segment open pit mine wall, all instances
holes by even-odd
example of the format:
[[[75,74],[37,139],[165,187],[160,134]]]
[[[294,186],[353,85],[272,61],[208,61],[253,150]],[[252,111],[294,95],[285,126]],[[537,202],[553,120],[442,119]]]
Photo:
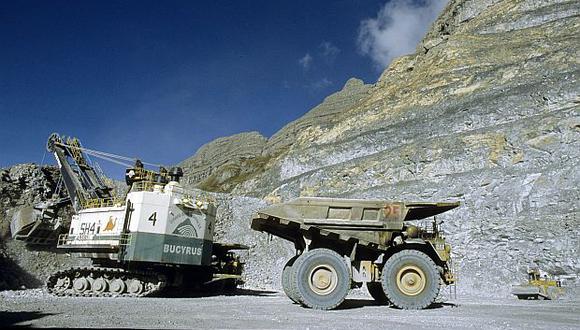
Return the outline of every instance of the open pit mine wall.
[[[252,143],[244,142],[246,138],[229,140],[229,148],[238,150],[239,157],[228,154],[229,160],[214,161],[197,155],[191,158],[212,168],[212,178],[233,184],[226,189],[236,195],[250,196],[270,202],[286,201],[298,196],[310,195],[419,201],[461,201],[462,207],[439,216],[453,246],[460,277],[459,290],[509,294],[509,285],[524,280],[527,266],[535,266],[554,274],[577,276],[580,272],[579,249],[580,145],[579,48],[580,4],[576,1],[534,1],[530,0],[480,1],[456,0],[450,2],[417,47],[416,53],[395,59],[375,84],[367,85],[356,79],[349,80],[342,90],[330,96],[305,116],[289,124],[268,140],[252,132]],[[268,247],[279,269],[292,247],[280,240],[276,249],[271,241],[255,248]],[[241,176],[230,170],[237,164],[246,164]],[[278,268],[268,281],[277,284]],[[251,214],[235,202],[231,207],[240,207],[240,213]],[[253,146],[250,153],[244,153],[244,144]],[[211,152],[218,156],[221,151],[217,148]],[[266,263],[260,258],[252,262]]]

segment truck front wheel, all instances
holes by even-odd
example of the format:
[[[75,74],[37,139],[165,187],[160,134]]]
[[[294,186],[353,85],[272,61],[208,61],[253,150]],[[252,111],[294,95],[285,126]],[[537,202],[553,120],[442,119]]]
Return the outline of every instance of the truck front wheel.
[[[350,288],[350,276],[347,264],[343,258],[337,253],[328,249],[321,248],[308,251],[296,260],[291,269],[294,274],[289,278],[294,279],[294,283],[298,300],[305,306],[314,309],[327,310],[335,308],[343,302]]]
[[[395,254],[388,259],[383,268],[381,282],[385,293],[388,299],[397,307],[404,309],[424,309],[433,303],[439,292],[440,286],[440,276],[435,264],[425,253],[415,250],[404,250]]]

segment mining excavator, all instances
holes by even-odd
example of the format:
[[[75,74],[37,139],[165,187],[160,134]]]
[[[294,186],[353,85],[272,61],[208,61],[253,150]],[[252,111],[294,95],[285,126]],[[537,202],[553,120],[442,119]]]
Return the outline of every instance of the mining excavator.
[[[81,144],[78,139],[53,133],[48,139],[47,149],[56,159],[61,175],[62,184],[68,193],[65,198],[56,193],[53,199],[31,207],[24,208],[14,214],[11,224],[12,238],[26,242],[31,247],[56,247],[56,251],[92,259],[92,266],[59,271],[48,278],[46,286],[50,293],[60,296],[130,296],[137,297],[151,295],[167,288],[203,288],[212,287],[232,289],[242,283],[243,263],[234,251],[248,248],[242,245],[217,243],[213,241],[217,206],[215,201],[202,193],[195,194],[184,189],[179,182],[183,174],[179,167],[167,169],[160,167],[158,171],[146,169],[144,165],[152,165],[141,161],[85,148]],[[120,157],[125,161],[131,160],[135,163],[125,170],[125,181],[129,188],[124,198],[115,196],[114,190],[106,181],[97,164],[93,165],[88,155],[96,156],[118,162]],[[69,225],[59,213],[69,203],[74,211]]]

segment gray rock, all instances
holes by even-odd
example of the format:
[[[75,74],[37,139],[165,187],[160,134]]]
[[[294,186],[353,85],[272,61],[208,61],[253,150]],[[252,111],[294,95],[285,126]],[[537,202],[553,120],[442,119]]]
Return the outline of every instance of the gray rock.
[[[195,155],[178,164],[184,171],[184,176],[183,180],[186,184],[203,188],[212,191],[226,191],[239,182],[246,175],[260,170],[260,167],[263,162],[260,158],[267,139],[257,132],[247,132],[217,139],[203,146],[197,151]]]

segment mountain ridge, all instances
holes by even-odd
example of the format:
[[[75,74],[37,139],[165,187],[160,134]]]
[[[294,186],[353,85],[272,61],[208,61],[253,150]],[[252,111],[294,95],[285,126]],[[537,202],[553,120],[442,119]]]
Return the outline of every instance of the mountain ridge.
[[[487,291],[505,294],[506,284],[521,279],[527,267],[536,266],[554,274],[580,275],[580,263],[577,256],[580,219],[579,190],[580,128],[579,65],[580,5],[573,1],[520,0],[516,1],[489,0],[485,1],[454,0],[449,3],[418,45],[415,53],[396,58],[375,83],[351,99],[350,105],[333,115],[333,121],[301,127],[277,153],[261,154],[263,163],[256,170],[252,170],[228,190],[234,195],[251,196],[267,202],[283,202],[299,196],[317,196],[419,201],[461,201],[462,207],[439,217],[446,223],[442,226],[454,246],[465,290]]]

